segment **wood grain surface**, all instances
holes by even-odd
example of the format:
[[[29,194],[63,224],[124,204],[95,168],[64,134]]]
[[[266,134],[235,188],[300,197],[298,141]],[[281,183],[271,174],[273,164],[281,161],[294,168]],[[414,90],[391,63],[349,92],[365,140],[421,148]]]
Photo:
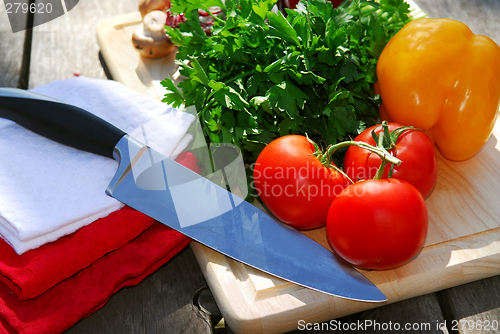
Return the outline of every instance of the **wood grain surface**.
[[[496,0],[415,0],[421,9],[431,18],[447,18],[457,20],[467,24],[473,33],[487,36],[493,39],[496,43],[500,45],[500,22],[498,19],[500,11],[500,2]]]
[[[97,42],[95,33],[99,22],[105,18],[137,11],[139,2],[135,0],[119,1],[80,0],[75,7],[64,15],[42,25],[33,28],[33,36],[29,88],[36,87],[57,80],[70,78],[77,74],[83,75],[88,77],[106,79],[107,77],[99,58],[99,46]]]
[[[496,276],[443,291],[438,294],[440,305],[442,305],[442,311],[446,318],[448,327],[451,331],[466,334],[500,333],[500,277]]]
[[[496,200],[500,195],[500,178],[491,176],[498,174],[496,167],[500,162],[499,146],[500,130],[497,125],[495,132],[485,148],[473,159],[460,163],[453,163],[439,157],[439,180],[433,193],[427,201],[430,213],[429,235],[425,247],[416,259],[406,266],[386,272],[362,272],[385,293],[391,303],[402,300],[408,300],[425,294],[432,305],[439,305],[433,292],[498,274],[500,273],[500,223],[500,206]],[[304,289],[242,265],[193,242],[192,247],[227,323],[234,332],[281,332],[297,328],[296,319],[315,322],[357,313],[359,317],[366,317],[368,311],[361,312],[381,305],[349,301]],[[128,41],[126,28],[117,33],[120,27],[126,27],[130,31],[135,23],[124,17],[106,23],[113,27],[98,31],[102,48],[107,62],[119,76],[137,81],[138,72],[145,67],[134,50],[125,45],[108,47],[106,41],[117,40],[116,35],[106,35],[112,32],[120,35],[123,41]],[[435,2],[415,1],[432,17],[443,17],[458,18],[447,12],[443,16],[444,9],[454,5],[454,10],[467,6],[467,2],[443,1]],[[306,233],[312,238],[327,247],[324,230],[320,229]],[[470,26],[477,34],[490,28],[483,20],[476,20],[479,27]],[[485,10],[486,2],[477,1],[478,11]],[[124,66],[125,58],[133,61],[128,68]],[[155,91],[150,83],[142,84],[150,91]],[[411,317],[410,312],[405,312],[407,317]],[[473,24],[474,19],[467,17]],[[443,320],[442,316],[435,321]],[[114,59],[124,63],[119,64]]]
[[[0,1],[0,50],[8,50],[8,52],[2,52],[2,56],[0,58],[0,87],[19,87],[20,76],[22,64],[25,35],[25,31],[14,33],[12,31],[9,19],[6,12],[6,8],[3,1]],[[21,25],[25,25],[25,18],[18,23]]]
[[[427,295],[417,297],[407,300],[351,315],[331,320],[326,322],[306,324],[298,321],[296,330],[288,332],[286,334],[298,334],[306,332],[318,334],[337,333],[345,333],[349,334],[360,333],[393,333],[438,334],[449,334],[446,325],[446,320],[443,315],[436,294],[432,293]],[[227,334],[235,333],[229,328],[227,328]]]
[[[163,58],[155,59],[142,58],[136,49],[131,50],[131,38],[133,31],[141,25],[142,19],[138,11],[130,14],[115,17],[102,21],[97,28],[97,34],[103,57],[108,61],[106,63],[113,78],[118,81],[134,89],[147,97],[154,99],[161,99],[165,92],[160,83],[165,77],[172,77],[176,71],[176,67],[174,64],[175,52]],[[126,68],[130,70],[122,70]]]
[[[467,333],[500,333],[500,283],[500,276],[481,280],[442,291],[438,293],[440,305],[450,332]],[[467,24],[473,33],[488,36],[500,45],[500,22],[498,18],[500,14],[500,1],[492,0],[415,0],[422,9],[431,17],[436,18],[440,17],[458,20]],[[486,328],[489,323],[490,327]]]
[[[195,258],[191,250],[188,248],[176,256],[160,269],[137,286],[123,289],[113,295],[104,307],[93,314],[89,317],[82,320],[65,333],[70,334],[78,334],[101,333],[105,334],[118,333],[126,334],[131,333],[172,333],[207,334],[211,333],[215,324],[211,323],[209,315],[199,309],[193,301],[193,297],[207,285],[201,274]]]

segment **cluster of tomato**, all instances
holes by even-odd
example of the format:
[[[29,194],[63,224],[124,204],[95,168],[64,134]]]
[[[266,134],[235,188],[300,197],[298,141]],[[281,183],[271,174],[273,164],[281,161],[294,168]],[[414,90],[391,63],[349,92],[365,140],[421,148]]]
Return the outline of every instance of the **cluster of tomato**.
[[[349,262],[360,267],[374,269],[389,269],[405,264],[417,255],[424,243],[428,227],[428,216],[425,199],[433,189],[438,174],[434,145],[445,158],[456,161],[466,160],[478,153],[488,140],[498,117],[500,101],[500,47],[488,37],[473,34],[465,24],[454,20],[421,18],[411,21],[388,42],[377,61],[377,82],[373,90],[382,97],[383,103],[379,108],[381,119],[415,126],[423,130],[387,123],[367,129],[351,142],[343,163],[344,172],[330,163],[331,147],[323,154],[316,145],[303,136],[286,136],[273,141],[263,150],[256,163],[254,174],[255,186],[262,201],[277,218],[298,229],[311,229],[326,225],[327,237],[332,250]],[[442,52],[444,44],[448,52]]]
[[[367,129],[352,141],[346,153],[342,171],[325,159],[325,155],[318,151],[316,145],[305,136],[291,135],[279,138],[268,144],[257,159],[254,169],[254,181],[256,190],[267,209],[282,221],[297,229],[312,229],[326,225],[326,232],[331,249],[351,264],[365,269],[389,269],[403,265],[415,257],[422,247],[426,238],[428,226],[428,214],[424,198],[428,196],[434,187],[437,176],[437,165],[434,145],[424,132],[413,128],[403,128],[398,124],[385,124],[386,129],[381,125]],[[371,146],[380,148],[384,141],[374,142],[383,133],[388,134],[397,132],[399,136],[391,136],[394,140],[387,138],[385,152],[402,161],[397,165],[383,163],[384,155],[364,148]],[[369,144],[363,146],[356,143]]]

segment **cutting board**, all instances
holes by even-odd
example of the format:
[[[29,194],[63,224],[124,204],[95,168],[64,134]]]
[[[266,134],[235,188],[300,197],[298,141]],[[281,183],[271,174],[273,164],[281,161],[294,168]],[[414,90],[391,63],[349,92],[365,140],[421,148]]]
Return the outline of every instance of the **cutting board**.
[[[388,271],[360,271],[378,287],[389,299],[384,303],[358,302],[331,296],[289,283],[237,262],[195,242],[190,244],[228,326],[236,333],[279,333],[297,329],[299,320],[312,323],[325,321],[372,308],[500,274],[500,136],[500,123],[497,123],[491,137],[484,148],[475,157],[463,162],[450,162],[438,154],[438,180],[434,190],[426,201],[429,212],[429,230],[425,245],[417,257],[407,265]],[[161,99],[164,92],[159,82],[166,77],[175,77],[174,54],[162,59],[153,60],[141,58],[131,43],[131,35],[134,29],[142,23],[138,12],[105,20],[99,24],[97,32],[102,54],[113,78],[151,98]],[[328,248],[324,228],[304,233],[308,236]]]

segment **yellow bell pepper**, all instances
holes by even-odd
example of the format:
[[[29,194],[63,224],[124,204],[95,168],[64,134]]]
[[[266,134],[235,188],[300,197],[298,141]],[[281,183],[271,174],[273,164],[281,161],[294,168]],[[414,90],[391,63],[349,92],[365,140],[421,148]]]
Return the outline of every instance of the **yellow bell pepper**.
[[[477,153],[487,142],[497,118],[500,104],[500,47],[487,36],[474,35],[466,25],[455,20],[422,18],[410,22],[391,39],[381,54],[377,65],[378,87],[383,103],[382,111],[391,121],[420,128],[429,133],[439,150],[445,158],[457,161],[468,159]]]

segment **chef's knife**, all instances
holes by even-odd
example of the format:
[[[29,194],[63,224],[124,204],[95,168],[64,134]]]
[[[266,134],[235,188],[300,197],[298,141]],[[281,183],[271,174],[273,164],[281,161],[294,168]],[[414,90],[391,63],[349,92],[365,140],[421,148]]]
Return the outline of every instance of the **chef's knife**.
[[[245,264],[299,285],[339,297],[366,302],[381,302],[387,300],[381,291],[360,273],[328,250],[301,233],[277,221],[270,215],[214,183],[141,143],[117,128],[85,110],[48,97],[24,90],[9,88],[0,88],[0,117],[7,118],[32,131],[63,144],[85,151],[116,159],[120,163],[117,172],[107,188],[106,193],[133,208],[184,234],[190,238]]]

